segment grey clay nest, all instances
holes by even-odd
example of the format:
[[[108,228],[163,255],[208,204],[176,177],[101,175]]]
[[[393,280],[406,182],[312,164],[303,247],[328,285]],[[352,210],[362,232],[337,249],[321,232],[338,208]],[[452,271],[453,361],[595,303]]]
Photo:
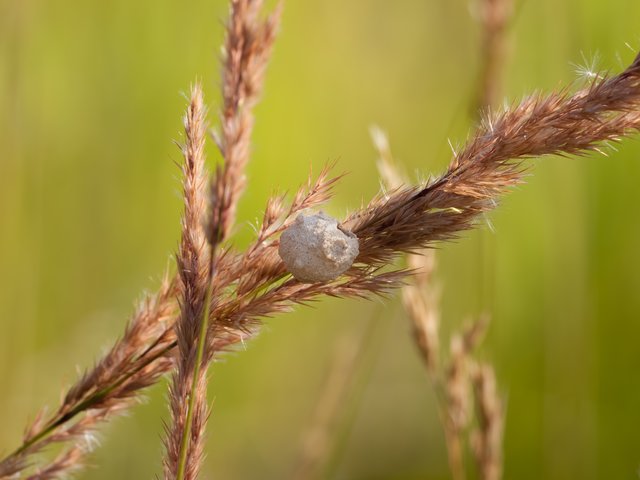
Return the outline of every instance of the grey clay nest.
[[[336,278],[350,268],[359,252],[359,244],[358,239],[353,233],[339,229],[337,220],[320,211],[319,213],[311,215],[300,214],[291,226],[284,231],[280,238],[279,254],[288,269],[298,281],[309,283],[326,282]]]

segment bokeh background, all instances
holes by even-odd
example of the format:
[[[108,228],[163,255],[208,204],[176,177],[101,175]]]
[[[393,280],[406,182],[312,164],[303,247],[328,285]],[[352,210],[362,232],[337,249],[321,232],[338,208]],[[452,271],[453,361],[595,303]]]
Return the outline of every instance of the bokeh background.
[[[137,0],[86,1],[0,0],[0,453],[14,449],[28,420],[43,404],[55,405],[64,388],[117,337],[142,290],[154,288],[177,245],[181,207],[177,149],[171,140],[179,139],[185,92],[194,79],[202,79],[213,113],[219,102],[218,52],[228,5],[222,0],[165,1]],[[480,356],[493,362],[508,405],[505,439],[506,479],[635,478],[640,462],[640,224],[637,211],[640,153],[637,140],[626,140],[606,156],[536,160],[527,183],[508,196],[490,217],[494,233],[485,228],[441,249],[438,272],[445,332],[485,310],[494,320]],[[480,33],[468,0],[328,0],[309,2],[287,1],[281,31],[257,116],[248,190],[240,207],[236,241],[241,248],[252,236],[251,224],[274,189],[291,190],[327,161],[338,160],[337,171],[348,171],[329,210],[339,216],[379,191],[368,127],[375,122],[388,131],[395,154],[415,177],[443,170],[450,156],[447,138],[461,144],[475,125],[469,109],[478,77]],[[288,478],[337,344],[371,330],[375,332],[348,403],[328,479],[448,479],[445,448],[432,394],[409,336],[407,322],[396,296],[380,302],[330,300],[268,321],[262,335],[212,369],[210,392],[213,405],[204,478]],[[640,3],[626,0],[521,0],[509,31],[509,57],[505,75],[505,96],[514,100],[533,90],[547,91],[576,80],[576,64],[590,63],[597,55],[601,69],[617,71],[633,58],[639,40]],[[81,479],[150,478],[160,473],[166,384],[149,389],[146,403],[102,429],[101,445]],[[219,159],[211,147],[211,163]]]

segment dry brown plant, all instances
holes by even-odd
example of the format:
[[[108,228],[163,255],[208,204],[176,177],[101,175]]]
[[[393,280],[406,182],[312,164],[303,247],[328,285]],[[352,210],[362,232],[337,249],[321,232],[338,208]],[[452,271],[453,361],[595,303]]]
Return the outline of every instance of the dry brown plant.
[[[65,450],[60,454],[49,464],[45,468],[37,470],[34,474],[30,475],[26,480],[51,480],[70,475],[75,471],[80,469],[82,465],[83,459],[86,453],[86,449],[78,443]]]
[[[181,315],[176,327],[179,356],[178,367],[169,396],[171,402],[173,423],[166,436],[165,479],[197,479],[203,456],[205,423],[208,416],[206,402],[207,366],[214,353],[206,341],[211,303],[218,300],[213,280],[218,264],[217,248],[227,237],[232,228],[239,198],[245,186],[244,169],[249,159],[251,133],[253,126],[252,109],[258,99],[279,20],[279,9],[264,22],[259,19],[262,1],[234,0],[231,4],[231,14],[226,30],[223,76],[223,106],[221,114],[222,134],[216,138],[224,163],[210,183],[210,211],[207,236],[209,251],[205,251],[205,233],[202,228],[206,214],[204,188],[205,110],[200,89],[195,89],[185,122],[185,129],[187,140],[184,150],[185,162],[185,211],[181,249],[178,258],[178,269],[182,282]]]
[[[198,321],[198,305],[192,302],[204,291],[216,285],[211,280],[216,263],[216,248],[229,232],[233,224],[238,198],[244,187],[244,168],[248,160],[253,117],[251,111],[258,99],[280,16],[280,7],[264,21],[259,18],[263,2],[255,0],[231,0],[231,15],[227,25],[223,67],[223,106],[221,114],[222,134],[215,137],[225,162],[210,183],[210,217],[205,219],[206,206],[201,190],[206,177],[203,171],[205,126],[205,110],[200,94],[194,91],[185,123],[187,141],[184,148],[186,167],[200,165],[197,172],[185,170],[185,200],[187,204],[181,253],[178,257],[180,280],[166,281],[157,297],[150,297],[134,316],[124,336],[94,369],[86,373],[80,381],[70,389],[57,414],[45,423],[41,417],[31,425],[24,437],[22,446],[0,463],[0,478],[15,475],[27,467],[26,459],[50,444],[71,441],[89,433],[99,421],[107,420],[114,412],[127,408],[132,391],[143,388],[170,369],[172,351],[178,346],[180,351],[178,376],[180,380],[170,395],[177,432],[188,432],[186,412],[180,410],[193,391],[201,395],[194,421],[196,433],[204,428],[203,406],[205,378],[201,376],[196,383],[200,388],[186,387],[193,378],[194,362],[193,328],[198,324],[207,327],[208,314],[203,323]],[[222,331],[218,339],[202,344],[221,350],[230,344],[237,343],[242,335]],[[168,472],[179,463],[175,457],[180,455],[182,440],[177,444],[167,439],[168,458],[165,465]],[[181,303],[182,309],[191,310],[176,317],[189,320],[174,331],[176,320],[174,296],[185,290],[189,291]],[[205,224],[211,252],[207,255],[198,233]],[[64,473],[59,467],[63,463],[58,459],[40,471]],[[65,425],[81,413],[89,410],[100,413],[86,416],[69,427]],[[212,348],[206,348],[205,363],[212,357]],[[189,278],[194,269],[198,266],[196,278]],[[197,442],[191,442],[193,452],[198,450]],[[198,455],[186,455],[195,459]]]
[[[139,399],[141,391],[154,383],[171,368],[172,362],[171,352],[176,344],[172,328],[175,317],[175,282],[165,278],[158,293],[144,297],[126,328],[124,334],[93,368],[85,373],[67,392],[57,410],[47,419],[44,408],[26,429],[21,446],[0,462],[0,478],[13,478],[32,464],[34,456],[52,444],[74,442],[63,454],[49,464],[37,470],[30,478],[50,478],[54,474],[64,474],[62,467],[75,468],[89,448],[78,448],[91,438],[98,424],[109,420],[115,415],[126,410]],[[75,462],[69,463],[71,457]]]
[[[238,201],[246,185],[246,180],[244,171],[250,155],[251,134],[254,122],[252,110],[258,101],[264,81],[264,76],[278,28],[282,5],[278,5],[273,13],[264,21],[259,18],[263,5],[263,0],[231,0],[231,13],[226,28],[226,36],[223,54],[222,88],[223,106],[221,110],[221,132],[213,134],[224,161],[223,166],[217,170],[211,184],[211,218],[209,226],[210,244],[218,244],[228,236],[234,223]]]
[[[451,338],[448,358],[443,360],[441,351],[439,297],[440,293],[434,279],[436,263],[435,250],[428,249],[415,254],[407,254],[407,262],[412,271],[411,278],[402,289],[404,306],[410,320],[413,339],[425,367],[428,377],[436,396],[436,402],[444,433],[450,469],[454,480],[462,480],[466,477],[464,453],[466,443],[470,443],[467,433],[472,417],[471,405],[472,399],[470,388],[475,361],[473,355],[483,336],[488,324],[488,317],[483,315],[460,333],[454,333]],[[478,402],[478,422],[481,426],[480,432],[474,434],[474,451],[479,478],[497,480],[501,473],[502,426],[504,422],[499,400],[497,396],[494,375],[491,386],[479,379],[488,379],[489,372],[493,374],[492,368],[487,364],[473,379],[477,381],[476,397],[481,396]],[[408,182],[394,160],[386,134],[377,127],[371,130],[373,142],[378,152],[378,169],[384,186],[390,189],[399,188]],[[493,407],[490,414],[485,407],[489,404]],[[489,438],[486,432],[492,432]]]
[[[277,254],[278,236],[303,209],[314,207],[329,199],[336,180],[325,171],[297,193],[290,205],[280,196],[270,198],[255,241],[242,253],[227,245],[215,255],[215,272],[211,275],[209,311],[205,350],[214,357],[254,334],[263,319],[325,296],[361,298],[384,294],[401,285],[407,273],[401,269],[381,270],[403,252],[412,252],[455,237],[476,225],[479,215],[496,207],[498,198],[523,179],[524,159],[552,154],[581,155],[603,143],[636,133],[640,126],[640,56],[619,75],[598,77],[587,87],[571,95],[568,88],[548,95],[536,94],[484,120],[479,129],[454,157],[446,173],[422,185],[406,186],[376,197],[365,207],[349,215],[341,225],[359,236],[360,253],[353,268],[329,283],[303,284],[289,277]],[[71,444],[66,457],[76,459],[79,440],[117,412],[124,410],[150,385],[172,368],[177,344],[174,324],[178,316],[176,310],[177,280],[170,280],[137,311],[122,337],[108,353],[71,388],[52,417],[41,417],[28,428],[21,446],[0,461],[0,478],[16,477],[35,461],[34,454],[54,443]],[[241,22],[238,31],[252,39],[239,50],[249,55],[237,64],[244,82],[229,81],[228,85],[241,85],[242,98],[231,102],[230,114],[223,113],[223,138],[227,119],[230,140],[219,140],[226,162],[213,181],[212,211],[208,238],[214,246],[230,231],[238,196],[242,190],[242,160],[229,161],[230,157],[244,158],[248,150],[251,116],[243,109],[255,99],[269,49],[276,22],[269,19],[256,30]],[[33,478],[57,478],[71,467],[63,458],[37,470]],[[232,11],[245,6],[254,22],[257,0],[232,0]],[[254,64],[246,58],[263,58]]]
[[[478,470],[480,478],[484,480],[498,480],[502,477],[503,465],[503,435],[505,415],[504,403],[497,391],[495,373],[493,367],[488,364],[475,365],[475,372],[471,375],[474,388],[474,397],[476,408],[477,428],[472,432],[471,441],[472,450]]]
[[[573,94],[569,94],[567,89],[546,95],[536,94],[526,98],[520,103],[486,118],[464,148],[457,152],[445,173],[422,186],[403,187],[389,194],[376,197],[367,207],[349,216],[343,224],[359,237],[361,246],[358,259],[361,263],[378,265],[387,263],[401,251],[411,251],[439,241],[452,240],[462,232],[475,226],[480,214],[495,209],[499,198],[509,189],[522,181],[524,168],[523,159],[553,154],[566,155],[584,155],[587,151],[598,150],[599,143],[617,140],[638,130],[640,119],[638,110],[640,78],[640,56],[619,75],[594,80],[589,86]]]
[[[475,351],[481,342],[489,323],[488,315],[482,316],[459,332],[455,332],[451,337],[447,357],[441,353],[439,329],[438,293],[433,281],[435,258],[433,251],[427,251],[424,256],[410,255],[408,261],[415,272],[410,283],[403,288],[404,305],[411,322],[413,337],[436,397],[436,402],[445,437],[450,468],[454,479],[459,480],[466,478],[465,455],[466,445],[471,445],[478,476],[484,480],[499,480],[502,464],[502,428],[504,416],[492,368],[488,363],[478,368]],[[471,433],[469,429],[475,419],[479,426],[478,431]],[[491,386],[484,382],[491,371]],[[472,407],[475,402],[477,406],[475,417]]]
[[[184,209],[180,247],[177,259],[181,288],[179,296],[180,315],[175,327],[178,351],[177,364],[169,391],[172,422],[168,427],[165,440],[166,454],[164,461],[165,478],[188,479],[197,478],[204,451],[204,432],[207,415],[206,380],[206,367],[203,348],[208,319],[210,272],[210,254],[203,225],[206,216],[205,169],[206,112],[201,86],[197,84],[192,88],[190,101],[184,121],[186,141],[183,147],[184,163],[183,169]]]

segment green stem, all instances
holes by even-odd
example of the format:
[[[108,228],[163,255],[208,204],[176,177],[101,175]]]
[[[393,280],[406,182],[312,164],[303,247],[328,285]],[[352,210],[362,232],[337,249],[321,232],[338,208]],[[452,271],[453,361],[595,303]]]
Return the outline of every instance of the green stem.
[[[176,480],[183,480],[185,472],[189,441],[189,437],[191,432],[193,412],[195,403],[197,384],[202,366],[206,341],[209,315],[213,288],[213,283],[210,276],[209,284],[206,293],[203,311],[203,316],[200,327],[196,356],[196,362],[194,367],[192,384],[189,394],[189,400],[187,408],[187,416],[182,435]]]

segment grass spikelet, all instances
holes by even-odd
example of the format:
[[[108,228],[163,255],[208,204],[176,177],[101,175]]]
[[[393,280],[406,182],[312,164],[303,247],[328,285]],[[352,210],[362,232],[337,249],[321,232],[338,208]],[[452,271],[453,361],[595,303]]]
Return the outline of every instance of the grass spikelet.
[[[168,428],[165,443],[167,452],[164,463],[165,477],[179,480],[197,478],[203,454],[204,428],[207,412],[206,389],[206,368],[202,368],[201,338],[206,335],[208,316],[209,252],[203,224],[206,212],[205,182],[206,178],[204,149],[206,136],[206,116],[201,87],[197,84],[192,88],[190,102],[184,119],[186,140],[183,147],[184,163],[183,169],[184,211],[182,222],[182,233],[179,252],[177,256],[178,272],[181,281],[180,304],[180,318],[176,325],[176,332],[178,352],[177,368],[173,376],[169,394],[172,422]]]
[[[502,449],[505,414],[503,401],[498,394],[494,369],[491,365],[485,364],[476,365],[475,371],[472,375],[477,422],[477,429],[472,432],[471,441],[472,450],[479,475],[482,480],[498,480],[502,477],[503,463],[503,454]]]
[[[357,260],[366,264],[382,264],[390,262],[400,252],[408,252],[431,245],[436,242],[454,239],[463,231],[475,227],[479,216],[495,207],[499,198],[510,188],[523,181],[523,159],[553,154],[580,155],[597,148],[600,142],[615,141],[640,129],[640,56],[620,75],[596,80],[587,88],[570,95],[566,91],[545,96],[535,95],[527,98],[518,105],[494,117],[489,117],[451,162],[446,172],[424,187],[404,187],[388,195],[375,197],[366,208],[349,216],[344,225],[360,238],[360,254]]]
[[[227,237],[234,223],[238,200],[246,185],[244,170],[249,159],[251,133],[253,129],[254,118],[252,110],[259,98],[264,82],[264,76],[278,28],[281,5],[265,21],[259,18],[262,7],[262,0],[231,0],[231,13],[226,29],[222,75],[223,79],[222,87],[223,105],[221,116],[221,132],[215,135],[217,145],[224,160],[224,166],[217,170],[212,181],[210,190],[211,214],[209,229],[210,243],[218,243]]]

